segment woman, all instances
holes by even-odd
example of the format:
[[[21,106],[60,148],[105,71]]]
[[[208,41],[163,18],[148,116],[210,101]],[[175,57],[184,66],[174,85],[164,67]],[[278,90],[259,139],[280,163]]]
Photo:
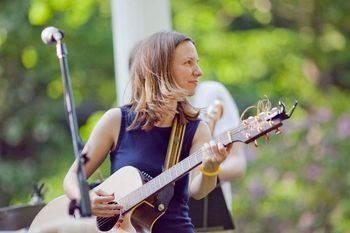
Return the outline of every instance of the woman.
[[[125,166],[133,166],[153,177],[161,174],[167,149],[172,124],[175,114],[179,114],[179,122],[187,125],[180,157],[180,161],[197,150],[202,150],[203,154],[202,165],[192,170],[189,174],[175,182],[174,195],[165,214],[156,221],[152,229],[152,233],[171,232],[194,233],[193,226],[188,215],[188,207],[187,203],[189,195],[197,199],[202,198],[214,189],[219,171],[220,165],[225,159],[231,148],[210,141],[211,135],[208,125],[197,119],[198,113],[188,102],[187,97],[193,96],[202,72],[199,66],[198,55],[193,41],[187,36],[177,32],[157,32],[139,43],[135,51],[131,67],[132,95],[130,104],[107,111],[96,125],[85,146],[83,152],[87,154],[88,160],[85,167],[86,177],[90,176],[106,158],[107,154],[110,154],[111,166],[111,174]],[[113,194],[94,189],[90,193],[92,213],[99,217],[111,217],[119,214],[123,206],[109,203],[119,198]],[[79,190],[77,182],[77,162],[74,162],[64,180],[64,190],[68,197],[79,201]]]

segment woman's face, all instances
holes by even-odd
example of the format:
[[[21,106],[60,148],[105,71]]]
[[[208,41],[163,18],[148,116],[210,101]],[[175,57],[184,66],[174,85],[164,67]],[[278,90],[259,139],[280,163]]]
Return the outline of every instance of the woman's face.
[[[172,74],[177,84],[182,88],[188,91],[188,96],[192,96],[195,94],[195,90],[198,84],[199,78],[202,74],[202,72],[198,64],[199,60],[197,52],[195,47],[193,43],[189,41],[184,41],[176,47],[173,59],[171,65]]]

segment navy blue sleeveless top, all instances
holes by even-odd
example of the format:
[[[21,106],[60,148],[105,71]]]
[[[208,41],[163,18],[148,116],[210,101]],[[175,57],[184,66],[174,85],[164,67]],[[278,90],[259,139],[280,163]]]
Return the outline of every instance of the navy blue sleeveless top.
[[[150,131],[146,131],[139,129],[128,131],[126,129],[131,123],[135,117],[135,113],[130,111],[130,105],[121,107],[122,116],[121,125],[118,141],[115,150],[110,152],[111,168],[111,174],[125,166],[133,166],[140,170],[145,172],[154,178],[161,173],[165,158],[171,131],[171,127],[162,128],[158,127],[154,127]],[[169,204],[167,211],[157,220],[152,229],[152,233],[160,233],[173,232],[190,233],[194,233],[194,227],[188,214],[189,209],[188,204],[189,195],[188,190],[188,185],[189,179],[187,175],[176,181],[173,197]],[[199,119],[195,121],[191,121],[187,124],[180,158],[181,160],[188,156],[192,143],[193,138],[199,123]]]

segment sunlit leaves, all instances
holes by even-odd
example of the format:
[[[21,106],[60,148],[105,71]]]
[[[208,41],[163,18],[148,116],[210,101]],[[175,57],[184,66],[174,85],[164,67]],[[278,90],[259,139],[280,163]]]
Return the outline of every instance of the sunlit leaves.
[[[28,69],[34,67],[37,63],[38,56],[37,54],[37,50],[32,46],[30,46],[23,49],[21,59],[22,57],[22,63],[24,67]]]
[[[262,24],[269,24],[272,20],[272,14],[269,12],[267,12],[255,11],[253,14],[257,21],[261,23]]]
[[[237,1],[227,0],[220,0],[221,4],[222,4],[222,8],[221,10],[226,14],[232,17],[237,17],[244,13],[244,8],[241,3],[242,2],[235,0]]]
[[[84,141],[87,141],[88,138],[98,120],[101,118],[104,112],[100,111],[96,111],[98,112],[93,113],[89,118],[85,125],[80,128],[80,132],[81,136]]]
[[[73,28],[76,28],[83,25],[90,19],[91,15],[94,11],[93,5],[94,7],[96,3],[94,0],[74,0],[75,4],[71,6],[73,7],[74,6],[73,10],[67,11],[67,14],[65,18],[65,23],[69,26]]]
[[[31,5],[28,14],[28,18],[31,24],[34,25],[44,25],[49,20],[52,15],[52,12],[50,8],[47,4],[46,1],[40,0],[33,0],[31,3]]]
[[[350,228],[350,206],[348,201],[344,200],[342,201],[340,201],[338,205],[335,207],[331,214],[330,220],[334,225],[338,226],[336,232],[342,233],[343,232],[347,232]]]
[[[39,142],[46,142],[50,137],[53,128],[50,123],[46,116],[40,118],[40,121],[36,122],[36,123],[33,128],[33,137]]]
[[[70,0],[66,0],[54,1],[50,0],[52,1],[46,1],[55,12],[66,11],[71,10],[74,4],[76,4],[75,1]]]
[[[97,1],[93,0],[76,0],[72,1],[64,0],[60,1],[50,0],[32,0],[30,6],[28,16],[29,20],[32,25],[42,25],[47,24],[51,17],[55,17],[63,13],[65,14],[64,21],[65,24],[72,28],[76,28],[85,24],[90,18],[95,9],[93,8],[97,7]],[[106,7],[101,8],[101,10],[105,11]]]
[[[47,93],[48,97],[55,99],[56,99],[62,96],[63,94],[63,85],[61,79],[59,77],[56,79],[51,81],[47,87]]]
[[[8,120],[5,124],[4,130],[2,134],[3,138],[5,139],[7,143],[13,146],[14,146],[21,142],[23,135],[23,130],[24,132],[23,126],[23,122],[21,122],[21,119],[17,117],[15,117],[13,118]]]
[[[0,47],[1,49],[1,45],[6,41],[7,37],[7,32],[6,28],[1,28],[0,26]]]
[[[321,49],[326,52],[328,52],[334,50],[344,50],[346,45],[346,40],[344,36],[342,33],[334,29],[335,28],[329,25],[326,25],[324,32],[324,34],[320,37],[319,41]]]
[[[30,195],[27,193],[23,193],[17,191],[20,190],[24,187],[28,187],[31,188],[33,184],[32,182],[22,178],[25,177],[32,177],[34,172],[31,161],[27,159],[25,160],[5,161],[0,158],[0,171],[1,183],[6,189],[8,193],[16,193],[16,196],[12,200],[11,205],[13,205],[21,199],[24,200],[29,201]],[[3,194],[0,198],[0,203],[4,205],[4,199],[6,199]]]

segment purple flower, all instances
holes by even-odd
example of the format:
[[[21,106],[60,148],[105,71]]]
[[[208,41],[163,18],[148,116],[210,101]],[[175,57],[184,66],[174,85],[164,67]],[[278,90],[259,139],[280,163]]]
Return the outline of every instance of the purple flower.
[[[315,164],[312,164],[306,167],[304,172],[306,177],[311,180],[314,181],[318,181],[321,175],[321,167],[319,165]]]
[[[350,136],[350,115],[346,114],[344,114],[340,116],[337,121],[336,134],[338,138],[343,139]]]

